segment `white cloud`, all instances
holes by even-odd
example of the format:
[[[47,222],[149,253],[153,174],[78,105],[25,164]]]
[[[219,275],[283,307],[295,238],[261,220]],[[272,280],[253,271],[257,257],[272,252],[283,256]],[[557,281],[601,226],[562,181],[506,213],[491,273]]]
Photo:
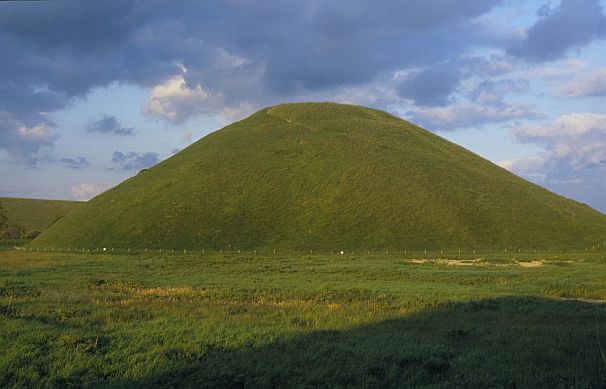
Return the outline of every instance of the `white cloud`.
[[[606,165],[599,165],[589,169],[583,169],[577,170],[569,168],[566,160],[557,158],[552,154],[546,152],[539,156],[510,160],[502,161],[498,164],[506,169],[531,181],[548,188],[567,197],[591,204],[602,212],[606,212],[606,198],[602,195],[606,189]]]
[[[585,73],[572,79],[556,89],[555,94],[562,97],[602,96],[606,96],[606,69],[601,69],[591,73]]]
[[[540,144],[545,148],[547,158],[564,165],[575,170],[586,168],[606,163],[606,115],[591,113],[576,113],[561,116],[553,122],[542,125],[522,125],[510,128],[510,132],[519,142]]]
[[[517,127],[511,129],[511,133],[518,139],[524,141],[540,141],[544,139],[554,138],[564,136],[576,136],[593,132],[606,133],[606,115],[591,113],[575,113],[561,116],[552,123],[544,125],[538,125],[530,124]]]
[[[34,140],[32,141],[41,140],[51,140],[55,138],[53,127],[45,123],[42,123],[31,127],[22,126],[17,129],[18,134],[22,139],[27,140]]]
[[[106,184],[86,183],[81,183],[72,186],[70,190],[71,194],[74,199],[87,201],[108,189],[111,186]]]
[[[453,130],[472,127],[488,123],[506,122],[511,120],[537,117],[538,115],[529,105],[520,104],[479,105],[469,101],[467,101],[444,107],[436,107],[418,108],[413,110],[408,113],[412,119],[434,130]]]
[[[141,108],[144,115],[158,118],[173,124],[180,124],[195,116],[206,115],[218,115],[230,119],[240,116],[251,111],[251,106],[246,103],[241,103],[237,106],[230,106],[226,104],[225,99],[222,93],[210,91],[199,84],[191,88],[181,74],[171,78],[163,84],[157,85],[152,89],[151,96],[148,102]]]
[[[570,59],[566,60],[563,60],[543,66],[532,66],[521,72],[522,77],[533,79],[550,79],[564,77],[568,77],[586,71],[588,64],[582,60],[574,59]]]
[[[523,158],[499,161],[498,165],[516,174],[535,182],[544,183],[547,179],[547,175],[544,171],[546,163],[547,162],[543,156],[532,156]]]
[[[545,186],[567,196],[590,203],[604,211],[606,207],[606,201],[603,194],[606,177],[606,115],[591,113],[575,113],[561,116],[551,122],[540,125],[521,125],[510,128],[510,132],[519,142],[539,144],[545,150],[538,156],[512,160],[501,161],[499,165],[529,180]]]
[[[505,160],[498,162],[498,165],[506,169],[511,171],[524,172],[530,172],[535,170],[539,167],[542,167],[545,163],[545,159],[540,156],[530,156],[525,158]]]

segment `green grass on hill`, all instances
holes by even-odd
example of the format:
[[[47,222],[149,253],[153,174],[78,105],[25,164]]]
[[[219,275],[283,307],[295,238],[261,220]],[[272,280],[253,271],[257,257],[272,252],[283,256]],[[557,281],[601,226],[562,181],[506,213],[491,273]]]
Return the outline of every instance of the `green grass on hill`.
[[[602,353],[606,345],[606,262],[605,252],[579,255],[498,255],[483,257],[466,256],[457,261],[445,259],[423,261],[411,256],[359,256],[215,254],[209,255],[97,255],[0,251],[0,387],[405,387],[431,387],[602,388],[606,386],[606,365]]]
[[[64,216],[84,203],[73,201],[12,198],[0,197],[0,204],[6,211],[8,219],[8,226],[21,226],[26,232],[35,231],[42,231]]]
[[[37,247],[83,247],[215,249],[275,249],[396,250],[507,248],[538,249],[582,248],[603,241],[606,236],[606,216],[585,205],[564,198],[526,181],[468,151],[412,124],[381,111],[361,107],[328,103],[283,104],[265,109],[205,137],[181,152],[95,198],[54,225],[32,243]]]

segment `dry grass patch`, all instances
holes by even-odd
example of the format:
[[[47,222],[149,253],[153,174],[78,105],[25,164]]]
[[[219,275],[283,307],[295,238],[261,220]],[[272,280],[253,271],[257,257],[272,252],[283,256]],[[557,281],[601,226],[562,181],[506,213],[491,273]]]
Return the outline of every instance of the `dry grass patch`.
[[[516,261],[516,262],[519,266],[529,268],[540,267],[544,265],[544,262],[540,260],[535,260],[537,261],[532,260],[534,261]]]
[[[441,265],[452,266],[479,266],[486,265],[481,259],[467,260],[442,259],[411,259],[409,262],[416,264],[424,264],[429,263]]]

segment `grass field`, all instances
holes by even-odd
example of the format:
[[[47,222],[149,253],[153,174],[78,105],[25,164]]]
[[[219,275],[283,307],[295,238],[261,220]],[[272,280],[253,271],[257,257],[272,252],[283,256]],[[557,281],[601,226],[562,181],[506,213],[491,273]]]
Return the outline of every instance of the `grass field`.
[[[596,300],[606,300],[606,254],[602,252],[583,254],[497,254],[453,256],[438,260],[409,255],[257,255],[245,253],[122,255],[44,252],[0,251],[0,387],[58,386],[152,386],[237,387],[316,386],[393,387],[400,386],[457,387],[602,387],[606,386],[606,361],[600,349],[606,347],[606,305]]]

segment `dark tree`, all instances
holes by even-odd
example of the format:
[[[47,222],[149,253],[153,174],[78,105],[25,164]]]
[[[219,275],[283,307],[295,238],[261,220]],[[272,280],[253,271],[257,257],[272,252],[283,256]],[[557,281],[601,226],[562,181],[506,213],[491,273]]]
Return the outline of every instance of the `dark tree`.
[[[4,229],[7,225],[8,219],[6,212],[6,210],[2,207],[2,203],[0,201],[0,230]]]

